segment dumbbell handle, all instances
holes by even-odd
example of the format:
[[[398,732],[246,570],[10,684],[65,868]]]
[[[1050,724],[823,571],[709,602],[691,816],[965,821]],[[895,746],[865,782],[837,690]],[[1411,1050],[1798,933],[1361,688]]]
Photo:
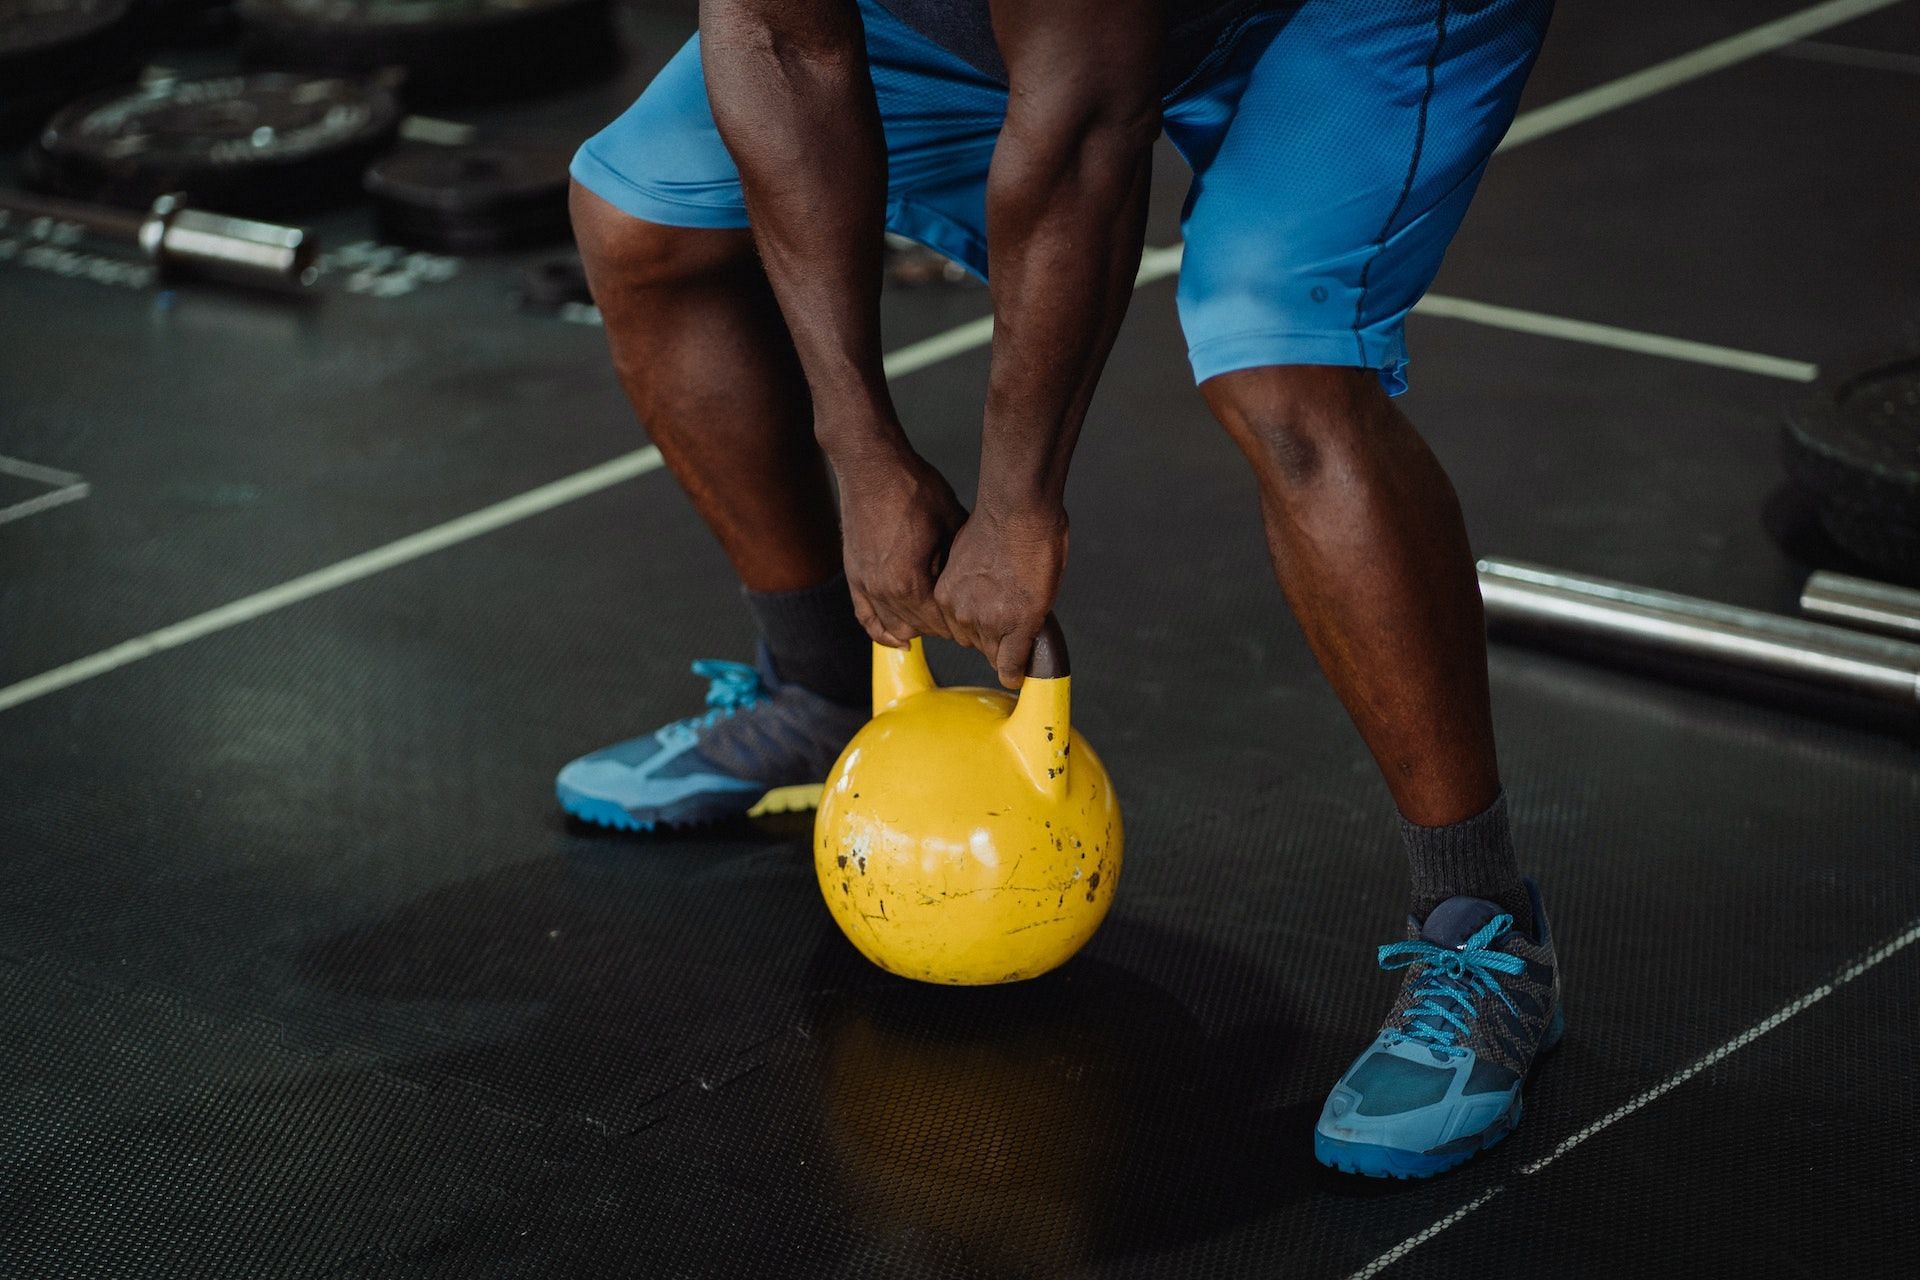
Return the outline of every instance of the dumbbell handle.
[[[144,215],[106,206],[0,190],[0,210],[76,225],[99,238],[135,246],[165,274],[188,275],[250,286],[300,289],[313,282],[319,243],[309,230],[188,208],[172,195],[161,196]]]

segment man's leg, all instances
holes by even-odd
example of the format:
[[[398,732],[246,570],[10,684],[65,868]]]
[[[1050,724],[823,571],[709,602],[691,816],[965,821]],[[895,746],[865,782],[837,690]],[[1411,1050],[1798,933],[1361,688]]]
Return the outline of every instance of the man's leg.
[[[1304,7],[1254,29],[1217,79],[1168,112],[1168,128],[1195,163],[1179,298],[1196,381],[1255,469],[1275,568],[1319,660],[1373,753],[1400,808],[1416,935],[1379,949],[1380,964],[1407,977],[1378,1034],[1332,1089],[1315,1130],[1315,1155],[1327,1165],[1378,1176],[1426,1176],[1452,1167],[1501,1139],[1519,1121],[1521,1080],[1561,1030],[1556,957],[1538,891],[1521,879],[1499,787],[1489,706],[1481,607],[1463,524],[1447,477],[1387,395],[1405,386],[1404,319],[1430,282],[1516,103],[1545,26],[1550,0],[1493,0],[1474,6],[1415,0],[1400,5]]]
[[[770,796],[776,808],[806,802],[794,789],[819,782],[845,742],[865,719],[869,684],[869,643],[854,617],[840,562],[834,495],[812,433],[810,405],[789,336],[744,229],[673,227],[629,216],[578,184],[572,191],[575,233],[622,384],[651,439],[732,562],[762,637],[760,672],[730,662],[696,664],[709,679],[708,714],[586,756],[562,769],[556,788],[563,809],[586,820],[626,828],[703,822],[744,811]]]
[[[1422,826],[1445,826],[1487,809],[1499,789],[1488,694],[1483,612],[1464,525],[1451,484],[1428,447],[1380,388],[1372,371],[1322,366],[1266,366],[1219,375],[1201,386],[1207,402],[1254,468],[1274,569],[1317,657],[1372,752],[1403,815]]]
[[[781,677],[848,705],[863,704],[868,696],[868,641],[854,620],[844,584],[834,495],[823,456],[813,437],[810,402],[790,338],[746,230],[671,227],[628,216],[576,183],[572,196],[575,233],[620,379],[650,438],[733,564]]]
[[[671,227],[630,217],[576,183],[571,194],[574,227],[591,289],[603,319],[616,372],[650,438],[725,551],[749,592],[783,592],[819,585],[841,569],[835,505],[824,460],[813,438],[810,402],[793,347],[746,230]]]
[[[738,173],[711,117],[696,38],[676,54],[628,111],[584,144],[573,161],[575,230],[621,380],[652,440],[733,563],[764,642],[758,672],[735,663],[696,664],[711,681],[707,712],[577,760],[563,769],[557,787],[562,806],[578,816],[623,827],[704,821],[747,810],[764,791],[770,803],[803,803],[868,713],[872,646],[855,618],[841,564],[836,504],[825,464],[813,438],[809,398],[788,333],[752,247]],[[996,132],[1005,112],[1005,89],[919,36],[870,0],[861,0],[869,66],[887,137],[890,180],[889,226],[984,271],[984,187]]]
[[[1531,912],[1515,866],[1500,793],[1488,702],[1482,615],[1464,528],[1446,475],[1388,396],[1405,386],[1404,319],[1432,279],[1517,100],[1551,7],[1547,0],[1498,0],[1467,10],[1435,0],[1402,5],[1305,8],[1252,24],[1210,79],[1168,105],[1167,130],[1195,166],[1178,300],[1197,382],[1256,470],[1274,565],[1320,661],[1381,767],[1402,816],[1417,915],[1462,892],[1499,902],[1524,930]]]
[[[1201,392],[1254,468],[1273,567],[1317,658],[1378,763],[1404,821],[1415,913],[1423,916],[1445,898],[1467,893],[1492,900],[1529,926],[1531,912],[1506,823],[1500,791],[1488,690],[1483,612],[1464,524],[1450,481],[1425,443],[1382,390],[1373,371],[1328,366],[1273,365],[1228,372],[1203,382]]]

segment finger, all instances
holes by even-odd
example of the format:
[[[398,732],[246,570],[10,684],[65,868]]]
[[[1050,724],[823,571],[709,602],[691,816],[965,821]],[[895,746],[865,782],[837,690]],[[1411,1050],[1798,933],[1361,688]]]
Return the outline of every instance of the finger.
[[[855,618],[874,642],[896,648],[905,648],[906,644],[884,623],[868,598],[863,595],[855,595]]]
[[[903,646],[914,637],[928,634],[923,609],[916,593],[910,589],[889,591],[874,601],[877,616],[883,628]]]
[[[1001,684],[1010,689],[1016,686],[1007,679],[1003,653],[1005,639],[1001,634],[987,629],[983,626],[978,628],[979,651],[987,661]]]
[[[950,638],[965,647],[983,652],[981,636],[971,620],[963,614],[956,613],[947,616],[947,624]]]
[[[1019,689],[1030,662],[1035,639],[1034,633],[1020,632],[1010,634],[1002,639],[997,648],[995,665],[1003,685],[1009,689]]]
[[[954,638],[951,620],[930,591],[914,600],[910,613],[912,621],[918,633],[924,636],[937,636],[949,639]]]

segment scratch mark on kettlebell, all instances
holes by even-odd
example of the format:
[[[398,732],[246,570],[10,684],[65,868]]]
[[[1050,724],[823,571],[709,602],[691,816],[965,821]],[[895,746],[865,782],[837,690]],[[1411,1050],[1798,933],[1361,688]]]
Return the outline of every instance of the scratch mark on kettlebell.
[[[1097,889],[1101,880],[1101,872],[1095,871],[1091,876],[1089,880],[1089,885],[1090,889]]]
[[[1049,919],[1031,922],[1005,931],[1007,936],[1033,928],[1061,922],[1068,918],[1064,915],[1060,915]]]
[[[845,854],[837,855],[837,864],[839,868],[844,870],[848,863],[848,858]]]

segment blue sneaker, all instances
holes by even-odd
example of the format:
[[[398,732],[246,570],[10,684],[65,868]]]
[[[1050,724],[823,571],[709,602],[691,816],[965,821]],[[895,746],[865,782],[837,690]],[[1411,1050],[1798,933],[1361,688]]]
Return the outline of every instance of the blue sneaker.
[[[1314,1148],[1319,1162],[1342,1171],[1377,1177],[1426,1178],[1453,1168],[1506,1137],[1521,1121],[1523,1082],[1537,1059],[1560,1040],[1564,1026],[1556,959],[1538,886],[1528,880],[1538,941],[1515,931],[1513,917],[1483,898],[1455,897],[1438,904],[1423,922],[1409,919],[1410,939],[1378,950],[1381,968],[1410,970],[1384,1028],[1335,1086],[1316,1125]]]
[[[581,820],[611,828],[640,831],[662,826],[694,826],[737,817],[811,809],[818,804],[822,782],[842,749],[869,717],[865,708],[851,708],[777,679],[763,653],[759,669],[736,662],[702,660],[692,663],[693,674],[709,679],[705,713],[670,723],[656,732],[599,750],[568,763],[556,778],[556,794],[563,811]]]

